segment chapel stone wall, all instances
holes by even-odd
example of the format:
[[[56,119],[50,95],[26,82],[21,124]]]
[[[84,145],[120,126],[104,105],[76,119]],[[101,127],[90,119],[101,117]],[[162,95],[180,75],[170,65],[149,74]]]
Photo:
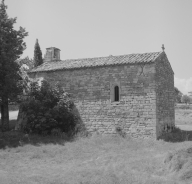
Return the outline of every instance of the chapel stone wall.
[[[156,84],[157,104],[157,118],[156,131],[157,139],[161,136],[164,131],[166,132],[170,132],[175,126],[175,108],[174,81],[174,74],[172,70],[169,62],[165,53],[162,53],[160,57],[157,59],[156,64]]]
[[[155,63],[149,64],[121,65],[88,68],[65,70],[34,73],[29,75],[32,77],[43,77],[54,85],[57,81],[60,82],[67,92],[71,93],[81,117],[87,128],[91,132],[97,131],[101,133],[112,134],[116,134],[116,128],[119,127],[124,131],[134,137],[155,137],[156,133],[155,131],[156,127],[156,113],[155,70]],[[112,98],[114,85],[118,85],[120,90],[120,102],[113,102]]]

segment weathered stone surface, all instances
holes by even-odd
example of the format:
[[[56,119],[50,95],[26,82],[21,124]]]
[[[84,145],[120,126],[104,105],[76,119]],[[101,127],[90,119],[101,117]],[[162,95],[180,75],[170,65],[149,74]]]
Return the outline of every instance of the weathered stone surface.
[[[60,82],[67,92],[71,93],[82,120],[85,124],[88,131],[92,132],[96,131],[100,133],[112,134],[116,133],[116,128],[120,127],[127,133],[134,137],[158,137],[166,126],[174,126],[174,98],[173,94],[174,86],[174,79],[172,70],[164,52],[156,60],[155,62],[149,63],[131,64],[94,67],[74,69],[63,70],[43,72],[29,73],[30,77],[35,78],[43,77],[51,83]],[[114,88],[115,84],[119,86],[120,99],[119,102],[113,102]]]
[[[170,64],[165,54],[164,52],[162,56],[158,58],[158,62],[156,62],[156,92],[157,96],[156,100],[157,112],[157,117],[156,130],[157,138],[161,136],[163,130],[168,131],[172,130],[175,126],[175,117],[174,98],[174,73],[172,72]]]

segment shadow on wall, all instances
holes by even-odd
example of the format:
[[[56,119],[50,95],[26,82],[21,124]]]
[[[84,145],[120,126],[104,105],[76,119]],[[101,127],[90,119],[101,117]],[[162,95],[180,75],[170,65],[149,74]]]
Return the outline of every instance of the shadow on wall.
[[[162,135],[158,138],[161,139],[167,142],[181,142],[188,141],[192,141],[192,131],[181,130],[180,128],[176,127],[170,132],[163,131]]]
[[[79,135],[77,136],[88,136],[88,134],[89,134],[85,125],[82,119],[78,110],[76,106],[74,105],[73,109],[72,110],[73,115],[75,115],[77,119],[76,128],[75,132]]]

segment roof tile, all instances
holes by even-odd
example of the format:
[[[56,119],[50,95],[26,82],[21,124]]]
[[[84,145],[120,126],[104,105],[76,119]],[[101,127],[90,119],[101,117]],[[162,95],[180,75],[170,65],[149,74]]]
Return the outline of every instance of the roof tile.
[[[148,63],[156,61],[154,60],[163,52],[152,52],[152,53],[132,54],[116,56],[101,57],[93,58],[74,59],[70,59],[61,61],[58,61],[46,62],[41,65],[37,67],[32,69],[29,73],[38,72],[48,71],[63,70],[74,69],[79,68],[94,67],[99,66],[114,65],[127,64],[144,63]]]

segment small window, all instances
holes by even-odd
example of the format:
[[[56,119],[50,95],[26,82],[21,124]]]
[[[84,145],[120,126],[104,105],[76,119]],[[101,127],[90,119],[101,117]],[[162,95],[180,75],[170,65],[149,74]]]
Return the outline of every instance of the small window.
[[[118,102],[117,105],[120,101],[120,97],[121,91],[120,82],[116,81],[115,82],[111,82],[110,85],[110,99],[112,103],[115,102]],[[117,103],[113,103],[115,104]]]
[[[114,88],[114,101],[119,101],[119,88],[120,87],[116,86]]]

